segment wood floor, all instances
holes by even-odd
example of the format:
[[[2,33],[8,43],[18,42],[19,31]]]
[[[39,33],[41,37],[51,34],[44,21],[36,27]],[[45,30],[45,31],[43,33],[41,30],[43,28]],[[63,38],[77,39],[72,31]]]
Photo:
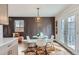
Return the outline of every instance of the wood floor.
[[[23,51],[27,49],[27,44],[28,43],[24,42],[20,44],[18,44],[18,55],[24,55],[24,52]],[[54,47],[60,49],[61,51],[62,53],[63,51],[63,54],[61,53],[57,55],[71,55],[68,51],[58,44],[59,43],[54,42]],[[52,55],[51,53],[50,55]],[[54,54],[53,53],[53,55],[54,55]]]

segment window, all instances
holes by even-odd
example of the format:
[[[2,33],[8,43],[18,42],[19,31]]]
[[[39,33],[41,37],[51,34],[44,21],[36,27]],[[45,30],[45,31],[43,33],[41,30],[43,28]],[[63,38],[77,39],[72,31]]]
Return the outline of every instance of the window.
[[[60,41],[64,43],[64,19],[62,19],[61,22],[61,36]]]
[[[15,28],[15,32],[24,32],[24,20],[15,20],[15,24],[14,22]]]

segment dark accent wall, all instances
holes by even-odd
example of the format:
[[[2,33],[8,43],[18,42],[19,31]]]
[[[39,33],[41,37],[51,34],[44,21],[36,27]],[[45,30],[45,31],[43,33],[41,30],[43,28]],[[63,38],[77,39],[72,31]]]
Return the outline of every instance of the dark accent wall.
[[[41,17],[40,22],[36,22],[35,19],[35,17],[9,17],[9,25],[7,26],[8,25],[4,25],[3,29],[4,27],[3,32],[3,36],[6,37],[12,37],[12,33],[16,32],[13,30],[15,30],[14,27],[14,21],[17,20],[24,20],[24,32],[20,32],[20,34],[24,36],[26,39],[27,34],[28,35],[32,38],[32,36],[37,34],[38,32],[42,32],[46,35],[49,36],[49,39],[52,34],[55,35],[55,17]]]

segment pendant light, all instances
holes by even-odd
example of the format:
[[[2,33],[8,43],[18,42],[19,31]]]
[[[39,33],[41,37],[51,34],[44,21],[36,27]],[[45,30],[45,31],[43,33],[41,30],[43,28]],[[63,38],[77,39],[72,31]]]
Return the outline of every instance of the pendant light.
[[[37,13],[36,22],[40,22],[39,10],[39,8],[37,8]]]

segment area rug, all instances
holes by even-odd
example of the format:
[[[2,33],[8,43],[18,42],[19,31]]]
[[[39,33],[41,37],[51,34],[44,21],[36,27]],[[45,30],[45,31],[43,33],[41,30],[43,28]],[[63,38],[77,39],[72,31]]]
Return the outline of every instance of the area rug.
[[[57,53],[57,52],[62,53],[64,52],[61,52],[61,50],[54,47],[45,47],[47,46],[41,47],[37,47],[36,44],[32,43],[30,43],[29,45],[28,43],[28,47],[24,52],[25,55],[51,55],[52,54],[53,55]]]

